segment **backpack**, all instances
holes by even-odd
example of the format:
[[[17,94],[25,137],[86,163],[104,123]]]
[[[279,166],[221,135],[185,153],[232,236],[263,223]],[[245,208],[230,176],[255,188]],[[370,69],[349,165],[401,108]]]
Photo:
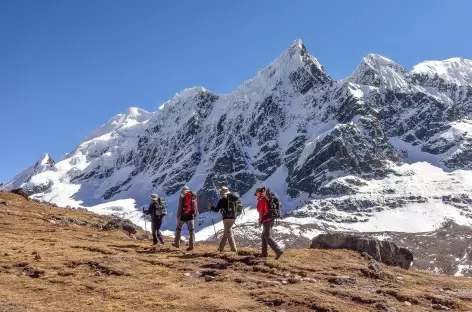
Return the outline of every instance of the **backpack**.
[[[167,215],[167,204],[165,198],[159,197],[157,203],[157,208],[155,211],[156,216],[162,216]]]
[[[223,216],[238,218],[241,214],[243,210],[243,207],[239,197],[238,196],[233,194],[229,194],[228,197],[228,206],[223,208],[222,211]]]
[[[274,220],[282,218],[281,217],[281,209],[282,205],[280,200],[275,193],[271,192],[268,188],[266,194],[266,200],[268,201],[269,205],[269,212],[267,216]]]
[[[196,194],[190,191],[184,195],[183,201],[182,214],[183,215],[196,215],[198,210],[198,203]]]

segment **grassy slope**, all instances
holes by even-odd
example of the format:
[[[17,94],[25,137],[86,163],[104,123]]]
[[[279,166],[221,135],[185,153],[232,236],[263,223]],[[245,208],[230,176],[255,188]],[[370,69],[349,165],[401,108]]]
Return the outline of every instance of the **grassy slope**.
[[[385,308],[394,307],[398,311],[434,311],[431,305],[439,303],[456,311],[472,311],[472,283],[472,279],[435,275],[418,271],[409,271],[383,266],[381,276],[376,278],[366,276],[369,260],[355,252],[299,249],[290,250],[278,261],[271,259],[264,261],[256,257],[256,250],[244,249],[237,255],[230,253],[215,253],[215,245],[199,245],[195,254],[172,248],[152,248],[149,242],[128,237],[123,231],[102,231],[99,226],[106,223],[107,218],[84,212],[58,208],[25,200],[17,195],[0,192],[0,311],[242,311],[389,311]],[[52,215],[84,220],[93,226],[67,225],[52,221]],[[215,277],[207,282],[204,275]]]

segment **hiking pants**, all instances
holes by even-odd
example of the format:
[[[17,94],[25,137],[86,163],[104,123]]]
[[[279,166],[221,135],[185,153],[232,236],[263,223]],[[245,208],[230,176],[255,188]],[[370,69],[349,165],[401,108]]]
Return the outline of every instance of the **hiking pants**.
[[[195,235],[194,224],[194,220],[182,221],[184,220],[179,219],[177,225],[175,236],[174,244],[179,247],[180,243],[181,233],[182,227],[185,223],[186,224],[189,232],[189,248],[193,248],[194,247]]]
[[[269,221],[262,224],[263,229],[261,237],[262,243],[261,253],[263,257],[267,257],[268,255],[268,246],[277,254],[279,254],[282,250],[278,245],[271,237],[271,230],[274,224],[274,220],[270,221]]]
[[[153,243],[157,245],[158,239],[161,244],[164,244],[164,240],[162,234],[160,230],[162,224],[163,218],[163,216],[153,216],[152,219],[151,227],[153,239]]]
[[[228,241],[231,248],[231,251],[236,252],[236,246],[233,235],[232,228],[235,222],[235,219],[223,219],[224,229],[223,235],[219,245],[219,250],[222,251],[224,250],[227,241]]]

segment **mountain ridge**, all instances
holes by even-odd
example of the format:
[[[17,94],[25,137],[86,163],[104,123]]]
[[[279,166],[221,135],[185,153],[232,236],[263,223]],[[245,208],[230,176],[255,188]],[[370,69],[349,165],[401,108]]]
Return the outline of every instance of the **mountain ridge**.
[[[31,196],[63,205],[84,206],[107,214],[119,212],[140,224],[139,206],[145,204],[151,191],[167,197],[171,213],[175,208],[180,188],[185,184],[198,192],[202,213],[207,202],[216,202],[219,187],[226,185],[239,192],[245,205],[252,206],[255,187],[263,183],[274,189],[283,199],[285,212],[293,212],[299,218],[293,222],[303,222],[306,209],[311,208],[310,220],[329,228],[363,230],[359,225],[377,222],[379,214],[394,213],[399,209],[422,211],[424,203],[445,207],[459,224],[470,223],[468,208],[460,209],[441,197],[465,195],[464,203],[471,197],[470,171],[472,167],[472,85],[468,83],[467,61],[459,70],[464,83],[442,76],[425,77],[379,55],[368,54],[351,75],[341,80],[333,80],[300,40],[296,40],[274,61],[230,94],[217,94],[202,87],[195,87],[183,90],[152,113],[128,110],[140,114],[116,115],[100,128],[97,136],[90,136],[79,144],[75,150],[49,170],[33,175],[25,187],[42,187]],[[409,179],[413,175],[417,181],[427,181],[429,187],[436,187],[429,173],[434,172],[444,183],[437,187],[438,195],[415,188],[413,196],[400,185],[412,185]],[[438,214],[439,209],[431,209],[433,220],[430,226],[438,226],[446,216]],[[207,233],[206,227],[211,224],[207,214],[202,214],[202,233]],[[451,188],[455,179],[462,179],[463,185],[458,189]],[[163,227],[173,229],[175,221],[169,220]],[[428,161],[433,167],[421,165],[420,161]],[[393,193],[385,193],[387,186]]]

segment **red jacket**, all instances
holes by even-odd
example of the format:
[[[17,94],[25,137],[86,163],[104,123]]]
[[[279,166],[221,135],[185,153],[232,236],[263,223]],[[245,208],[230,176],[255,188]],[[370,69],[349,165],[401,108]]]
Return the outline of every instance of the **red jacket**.
[[[267,200],[263,197],[261,197],[260,199],[259,197],[257,204],[257,208],[256,208],[259,214],[259,223],[263,223],[270,222],[271,220],[271,218],[267,217],[267,215],[269,212],[269,205]]]

